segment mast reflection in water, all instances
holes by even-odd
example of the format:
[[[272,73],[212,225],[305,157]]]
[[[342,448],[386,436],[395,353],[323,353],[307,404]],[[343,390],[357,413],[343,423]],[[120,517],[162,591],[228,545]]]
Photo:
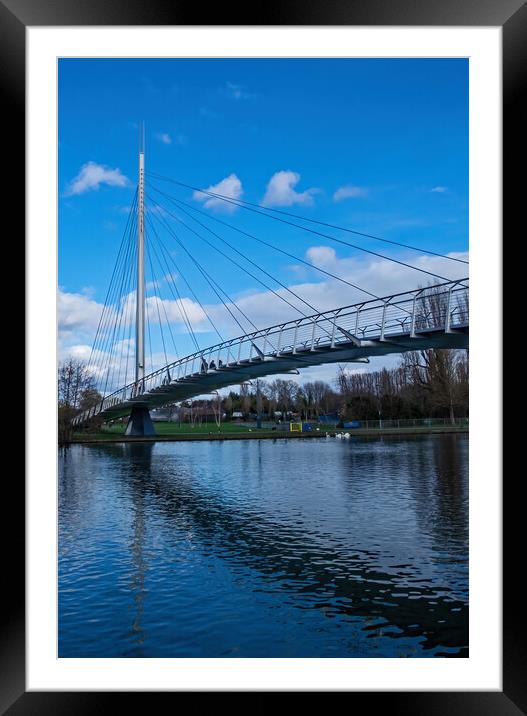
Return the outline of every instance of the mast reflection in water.
[[[468,437],[462,434],[411,438],[289,441],[279,440],[99,445],[62,448],[59,461],[59,657],[468,657]]]

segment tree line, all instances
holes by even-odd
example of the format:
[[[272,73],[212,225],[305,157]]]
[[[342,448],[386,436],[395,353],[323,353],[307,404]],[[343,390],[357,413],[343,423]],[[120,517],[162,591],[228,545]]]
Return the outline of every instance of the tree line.
[[[180,420],[198,422],[210,419],[255,418],[258,414],[264,420],[286,419],[293,416],[306,421],[316,421],[322,416],[334,416],[338,421],[379,419],[446,418],[453,422],[458,418],[468,417],[469,379],[468,350],[431,349],[402,354],[399,365],[395,368],[369,372],[340,365],[333,386],[324,381],[313,381],[300,384],[290,379],[258,380],[241,384],[237,390],[231,390],[228,395],[199,400],[185,401],[179,406],[167,406],[168,416],[178,415]],[[94,405],[103,398],[95,387],[95,380],[82,361],[71,358],[59,365],[58,376],[59,441],[68,441],[71,437],[71,418]],[[100,422],[91,424],[91,429],[98,429]]]
[[[400,364],[394,368],[368,372],[340,366],[333,386],[323,380],[300,384],[290,379],[260,380],[245,384],[237,391],[232,390],[221,402],[227,417],[241,413],[245,418],[259,414],[265,419],[294,414],[307,421],[316,420],[322,416],[336,416],[339,421],[382,419],[445,418],[454,423],[456,419],[468,417],[468,378],[468,351],[461,350],[433,349],[402,354]],[[215,410],[215,400],[194,401],[194,409],[207,412],[207,406]]]

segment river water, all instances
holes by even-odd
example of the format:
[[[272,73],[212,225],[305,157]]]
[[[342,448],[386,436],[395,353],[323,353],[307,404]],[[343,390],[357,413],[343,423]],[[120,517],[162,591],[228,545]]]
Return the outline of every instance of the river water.
[[[415,437],[201,442],[173,442],[72,446],[59,450],[59,657],[468,657],[468,435],[452,434]]]

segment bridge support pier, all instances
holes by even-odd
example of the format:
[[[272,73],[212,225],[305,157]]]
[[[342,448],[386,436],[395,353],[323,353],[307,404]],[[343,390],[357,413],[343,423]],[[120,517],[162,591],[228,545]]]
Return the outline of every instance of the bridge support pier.
[[[143,405],[135,405],[132,409],[131,413],[125,433],[126,436],[135,436],[139,437],[156,435],[155,429],[147,406]]]

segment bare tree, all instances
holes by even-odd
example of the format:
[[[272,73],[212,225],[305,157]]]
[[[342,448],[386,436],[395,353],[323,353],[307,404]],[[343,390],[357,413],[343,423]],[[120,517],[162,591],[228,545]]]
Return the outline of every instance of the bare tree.
[[[240,389],[241,407],[244,417],[245,417],[249,414],[251,406],[251,386],[249,382],[245,382],[240,384]]]
[[[296,400],[299,387],[297,383],[291,380],[276,379],[269,384],[269,389],[276,403],[278,409],[282,411],[282,413],[286,414],[291,411],[294,406]]]
[[[315,381],[313,382],[307,382],[298,388],[297,395],[297,400],[299,407],[304,414],[306,420],[312,418],[317,418],[321,413],[329,411],[331,406],[335,404],[335,393],[327,383],[323,381]]]
[[[92,406],[101,400],[102,396],[96,391],[95,380],[84,362],[74,358],[69,358],[58,365],[58,414],[59,442],[68,442],[71,438],[72,432],[71,419],[79,412]]]
[[[468,403],[468,352],[450,349],[429,349],[403,354],[402,364],[407,370],[413,384],[419,386],[427,392],[432,410],[436,408],[448,410],[451,423],[455,424],[455,409],[462,401],[462,394]],[[418,310],[417,325],[421,327],[436,327],[444,325],[448,308],[448,293],[439,287],[430,287],[424,291]],[[468,320],[468,296],[463,292],[456,302],[455,310],[461,313],[461,320]]]
[[[87,365],[83,361],[73,358],[69,358],[59,364],[58,371],[58,399],[59,405],[75,409],[80,408],[80,403],[83,392],[96,389],[94,376],[89,372]]]
[[[455,409],[461,401],[460,391],[461,387],[459,379],[463,372],[459,369],[460,357],[460,351],[442,349],[431,349],[412,352],[403,354],[403,366],[407,370],[410,383],[414,386],[419,388],[426,393],[431,410],[440,409],[448,410],[451,423],[455,425]],[[468,380],[466,384],[468,392]]]

